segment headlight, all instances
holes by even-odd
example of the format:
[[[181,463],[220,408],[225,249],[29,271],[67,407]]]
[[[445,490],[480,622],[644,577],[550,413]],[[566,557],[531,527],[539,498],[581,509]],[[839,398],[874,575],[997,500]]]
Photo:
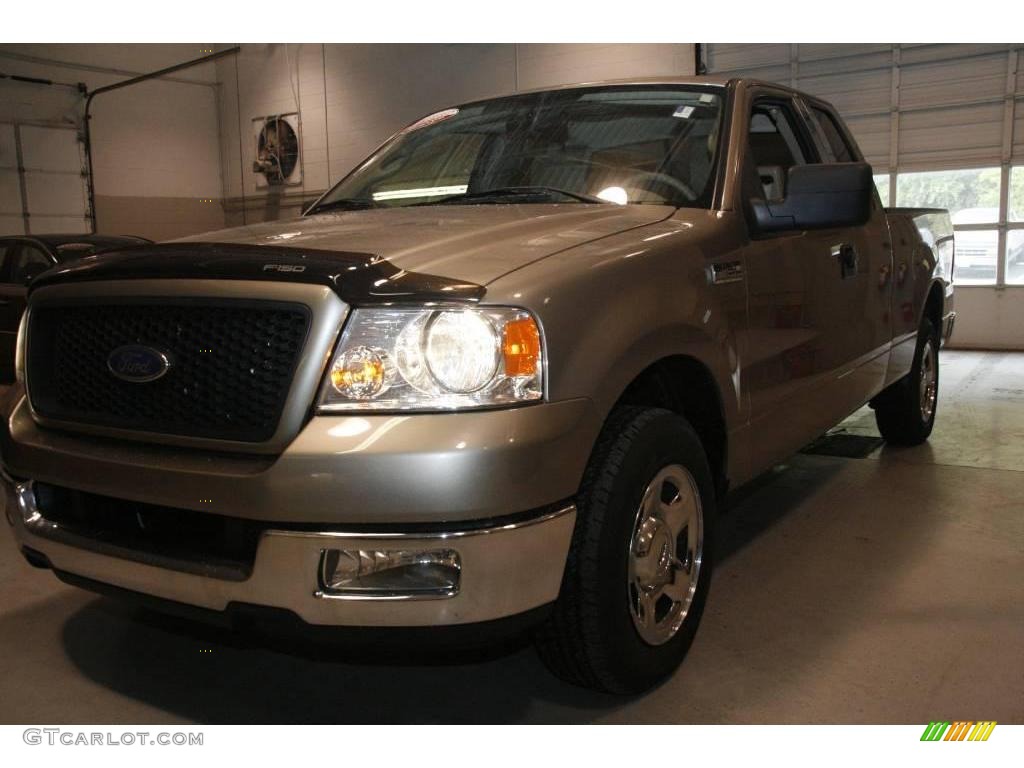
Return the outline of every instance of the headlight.
[[[353,310],[328,369],[319,400],[319,411],[445,410],[515,404],[540,400],[543,395],[543,352],[539,326],[530,313],[517,308],[452,308],[366,308]]]

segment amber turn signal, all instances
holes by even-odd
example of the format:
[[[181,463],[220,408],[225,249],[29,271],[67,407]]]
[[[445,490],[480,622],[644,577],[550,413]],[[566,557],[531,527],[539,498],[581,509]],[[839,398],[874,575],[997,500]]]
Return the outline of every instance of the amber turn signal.
[[[536,323],[532,317],[522,317],[507,322],[504,327],[502,346],[506,376],[531,376],[536,374],[538,361],[541,357],[541,343],[539,330]]]
[[[347,351],[334,363],[330,372],[331,383],[338,392],[354,399],[368,399],[376,396],[385,388],[386,374],[385,362],[381,353],[368,347],[361,346]]]

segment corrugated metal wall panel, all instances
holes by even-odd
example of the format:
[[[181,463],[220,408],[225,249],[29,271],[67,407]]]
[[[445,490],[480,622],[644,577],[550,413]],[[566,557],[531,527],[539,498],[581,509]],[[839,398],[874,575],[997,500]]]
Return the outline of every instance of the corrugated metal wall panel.
[[[900,166],[905,168],[918,167],[967,167],[980,164],[999,165],[1000,161],[1003,123],[1003,103],[997,102],[977,106],[908,112],[901,116],[898,157]]]
[[[852,76],[862,73],[867,73],[890,69],[892,64],[892,51],[854,56],[837,56],[830,58],[822,58],[806,61],[803,56],[805,46],[801,45],[797,47],[797,61],[799,76],[804,77],[837,76],[839,75]]]
[[[819,96],[831,102],[845,116],[849,116],[867,113],[887,113],[890,107],[892,74],[891,67],[883,69],[876,69],[850,74],[845,73],[813,76],[807,76],[801,68],[798,85],[800,89]]]
[[[889,152],[891,129],[889,116],[887,115],[847,118],[845,120],[867,161],[871,163],[877,173],[887,170],[889,162]]]
[[[809,44],[800,44],[800,59],[805,62],[832,60],[843,58],[861,57],[871,54],[882,54],[888,58],[891,54],[891,44],[878,43],[837,45],[833,43]]]
[[[900,107],[905,108],[962,102],[965,98],[978,99],[988,98],[998,100],[1004,96],[1007,65],[1007,58],[1005,50],[995,55],[974,57],[949,61],[901,66],[900,93]]]
[[[709,71],[724,73],[735,71],[742,71],[746,73],[753,69],[761,69],[774,66],[785,65],[788,71],[790,56],[790,44],[714,44],[708,45],[707,54]]]
[[[962,59],[973,56],[1006,51],[1007,44],[901,44],[901,58],[904,64],[911,64],[948,61],[952,59]]]

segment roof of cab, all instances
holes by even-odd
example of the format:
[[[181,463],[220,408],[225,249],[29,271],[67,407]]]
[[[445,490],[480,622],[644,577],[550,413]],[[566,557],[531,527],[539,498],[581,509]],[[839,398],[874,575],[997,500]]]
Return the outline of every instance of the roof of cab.
[[[669,75],[649,77],[612,79],[597,81],[575,83],[529,89],[478,99],[458,105],[463,107],[503,98],[525,94],[534,94],[581,89],[595,89],[636,85],[641,86],[689,86],[696,87],[705,86],[713,88],[726,88],[732,85],[755,86],[765,86],[808,97],[809,95],[784,84],[752,78],[741,78],[718,75]]]
[[[531,89],[521,92],[539,92],[570,89],[636,85],[706,85],[724,87],[737,78],[716,75],[671,75],[667,76],[621,78],[577,83]]]

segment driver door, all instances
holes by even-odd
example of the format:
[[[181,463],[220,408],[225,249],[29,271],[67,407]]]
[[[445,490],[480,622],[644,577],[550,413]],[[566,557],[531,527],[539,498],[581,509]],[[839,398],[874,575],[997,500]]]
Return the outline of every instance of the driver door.
[[[748,325],[743,373],[750,409],[750,460],[755,472],[785,458],[849,414],[847,398],[842,395],[841,376],[856,355],[846,341],[851,320],[840,304],[850,281],[835,251],[843,235],[832,230],[796,230],[760,235],[753,230],[744,257],[748,291]],[[747,141],[745,146],[743,195],[748,199],[758,197],[770,201],[784,200],[789,169],[797,165],[822,162],[818,148],[803,119],[800,106],[789,92],[767,90],[754,94],[750,104]]]

